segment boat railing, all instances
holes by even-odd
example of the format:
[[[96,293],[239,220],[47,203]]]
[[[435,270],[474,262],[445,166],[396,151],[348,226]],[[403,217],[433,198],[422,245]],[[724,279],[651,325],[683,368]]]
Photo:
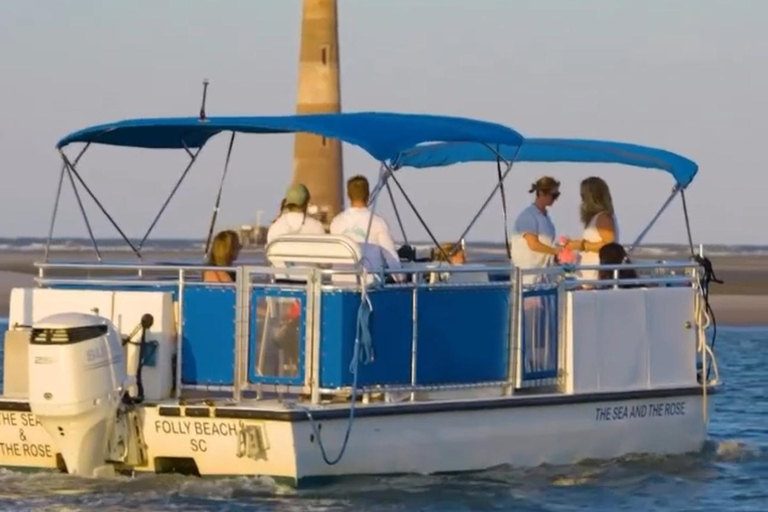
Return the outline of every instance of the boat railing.
[[[565,365],[567,294],[590,286],[594,289],[636,286],[695,286],[698,266],[690,261],[534,269],[521,269],[507,265],[462,265],[439,267],[428,264],[417,264],[379,273],[381,278],[365,288],[373,309],[368,325],[356,323],[361,302],[361,285],[333,283],[333,275],[359,273],[353,269],[342,270],[307,266],[282,267],[260,266],[216,267],[181,265],[78,263],[38,263],[38,284],[43,287],[133,289],[141,287],[172,292],[179,316],[176,331],[176,396],[180,398],[185,390],[217,390],[229,392],[239,402],[251,391],[257,398],[268,392],[307,395],[317,404],[327,397],[348,395],[352,387],[351,358],[362,328],[370,330],[372,340],[372,364],[359,364],[357,390],[363,394],[408,392],[410,400],[418,400],[421,392],[497,388],[507,395],[523,390],[562,391]],[[237,273],[234,283],[209,283],[194,279],[206,270],[231,271]],[[615,271],[614,279],[587,281],[572,278],[579,269]],[[485,279],[430,281],[429,275],[445,272],[454,275],[486,273]],[[618,270],[631,268],[638,272],[638,279],[619,279]],[[54,273],[84,272],[85,277],[54,277]],[[538,276],[534,285],[523,285],[523,276]],[[390,273],[401,277],[400,281],[384,285]],[[129,274],[130,278],[105,275],[106,271]],[[274,282],[277,273],[290,281]],[[495,272],[501,279],[486,279]],[[223,349],[230,339],[232,351]]]

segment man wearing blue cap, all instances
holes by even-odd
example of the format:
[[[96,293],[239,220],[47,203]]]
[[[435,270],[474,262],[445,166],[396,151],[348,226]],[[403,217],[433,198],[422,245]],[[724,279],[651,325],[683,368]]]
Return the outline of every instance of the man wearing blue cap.
[[[309,191],[305,185],[299,183],[289,188],[286,193],[284,210],[281,214],[270,227],[267,233],[267,243],[282,235],[295,234],[307,234],[312,235],[325,234],[325,230],[319,221],[307,215],[307,208],[309,203],[310,197]]]

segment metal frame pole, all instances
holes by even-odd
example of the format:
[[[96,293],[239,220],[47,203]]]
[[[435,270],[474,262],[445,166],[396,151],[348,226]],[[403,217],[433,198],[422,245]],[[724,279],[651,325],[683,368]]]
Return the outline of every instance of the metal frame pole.
[[[419,283],[421,279],[421,272],[417,272],[413,274],[413,281],[414,285],[412,293],[412,329],[411,352],[411,366],[410,370],[411,376],[410,382],[412,389],[410,396],[410,401],[415,401],[416,397],[415,389],[417,385],[418,340],[418,297]]]
[[[680,192],[682,203],[687,234],[691,256],[695,256],[695,253],[693,245],[692,236],[689,218],[686,199],[685,194],[683,189],[681,189]]]
[[[669,205],[675,197],[681,190],[677,185],[670,195],[663,204],[656,214],[649,223],[644,230],[640,233],[636,239],[627,251],[627,255],[631,254],[637,246],[639,244]]]
[[[139,244],[139,248],[140,250],[154,228],[160,217],[189,171],[196,161],[197,157],[202,149],[202,146],[198,149],[196,153],[192,153],[185,143],[184,147],[190,157],[190,161],[183,172],[176,184],[167,198]]]
[[[402,234],[405,245],[409,245],[408,240],[403,223],[400,216],[391,188],[388,182],[385,180],[385,185],[392,204],[395,215]]]
[[[209,249],[219,209],[223,187],[227,173],[236,133],[233,130],[231,137],[225,162],[223,173],[221,178],[216,200],[213,211],[211,222],[208,233],[204,252],[204,256],[207,255]]]
[[[48,262],[49,258],[50,244],[51,244],[54,228],[56,218],[63,184],[64,174],[66,170],[66,164],[62,163],[57,190],[47,239],[45,248],[44,261]],[[74,161],[75,166],[90,146],[90,142],[87,142]]]
[[[512,162],[507,163],[507,168],[504,173],[502,177],[495,186],[492,191],[483,204],[480,209],[459,238],[459,240],[463,239],[466,235],[471,229],[492,199],[496,192],[501,186],[508,175],[512,169],[514,161],[510,161]]]
[[[79,174],[76,169],[69,160],[64,152],[60,150],[61,155],[72,174],[74,174],[77,179],[104,214],[137,256],[141,260],[141,254],[131,242],[104,207],[98,199],[89,188]]]
[[[184,269],[179,269],[178,274],[178,298],[177,302],[178,306],[177,348],[176,361],[175,397],[178,399],[182,397],[182,388],[183,384],[182,373],[183,366],[182,363],[184,328],[184,298],[185,276]]]
[[[59,151],[64,161],[64,165],[75,195],[87,229],[97,256],[98,261],[102,261],[102,257],[100,252],[94,235],[80,196],[73,178],[71,168],[67,163],[67,159],[62,150]]]
[[[58,206],[61,194],[64,176],[67,167],[62,163],[53,209],[50,224],[48,235],[45,248],[44,258],[44,262],[49,262],[49,254],[55,222],[56,219]]]
[[[391,167],[386,164],[383,164],[384,168],[387,170],[388,174],[392,179],[413,211],[435,245],[440,251],[442,253],[446,260],[448,260],[448,256],[440,245],[436,238],[423,219],[411,200],[397,180]]]

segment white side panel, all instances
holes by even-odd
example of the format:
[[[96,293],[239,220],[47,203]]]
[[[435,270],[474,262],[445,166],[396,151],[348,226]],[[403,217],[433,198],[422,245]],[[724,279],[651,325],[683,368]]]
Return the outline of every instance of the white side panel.
[[[9,327],[15,324],[24,325],[29,325],[49,315],[68,312],[90,314],[95,314],[110,319],[112,318],[113,292],[97,290],[78,290],[31,288],[16,288],[11,291],[11,296],[9,316]]]
[[[568,292],[566,296],[567,308],[566,320],[567,324],[566,331],[567,338],[566,345],[566,393],[586,393],[600,391],[600,372],[596,370],[601,351],[597,329],[597,307],[594,294],[587,294]]]
[[[566,353],[566,392],[571,393],[582,393],[600,391],[617,391],[694,385],[696,381],[696,333],[693,323],[694,289],[685,287],[660,287],[644,289],[617,289],[568,292],[568,303]]]
[[[693,288],[673,287],[648,289],[646,293],[648,317],[650,384],[652,388],[696,385],[696,330],[694,320],[694,302],[695,292]]]
[[[172,357],[176,350],[175,319],[173,299],[171,293],[156,291],[115,291],[113,322],[121,335],[128,336],[140,322],[142,315],[150,313],[155,321],[145,337],[147,341],[156,340],[158,344],[156,359],[156,366],[142,368],[142,379],[145,398],[149,400],[160,400],[170,396],[173,383],[172,375]],[[135,361],[129,361],[129,375],[135,375],[135,366],[138,361],[138,350],[126,350],[128,358],[135,355]],[[141,339],[139,331],[132,340],[137,342]],[[126,345],[126,348],[137,349],[138,346]]]
[[[594,290],[581,293],[593,294],[596,298],[597,310],[596,319],[600,352],[598,356],[601,391],[615,391],[648,388],[648,363],[647,358],[648,346],[646,326],[646,312],[644,291],[640,289],[611,289],[609,290]]]

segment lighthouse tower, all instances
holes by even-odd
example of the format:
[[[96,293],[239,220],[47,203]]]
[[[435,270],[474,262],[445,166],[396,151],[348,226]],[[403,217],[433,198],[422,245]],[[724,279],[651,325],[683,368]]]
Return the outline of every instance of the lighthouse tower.
[[[337,10],[337,0],[303,0],[302,11],[301,39],[297,107],[297,114],[340,112],[340,85]],[[299,133],[295,135],[294,160],[292,184],[304,183],[310,191],[309,213],[317,218],[327,226],[333,217],[343,209],[343,175],[341,146],[338,140],[310,134]]]

